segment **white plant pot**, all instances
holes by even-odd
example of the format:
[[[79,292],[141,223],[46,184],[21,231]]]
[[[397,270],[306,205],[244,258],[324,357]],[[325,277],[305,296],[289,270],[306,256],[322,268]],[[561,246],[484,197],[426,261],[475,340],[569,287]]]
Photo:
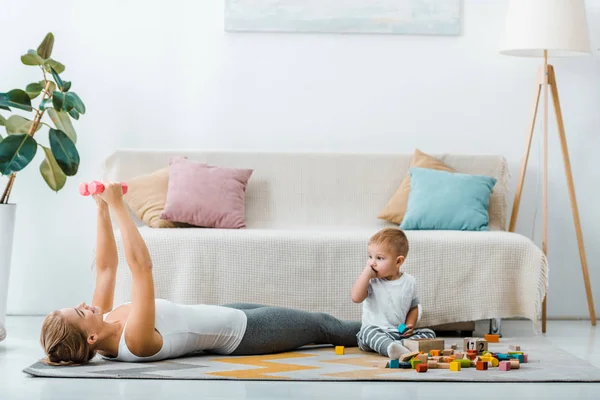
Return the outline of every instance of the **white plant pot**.
[[[6,331],[5,327],[9,279],[13,244],[16,210],[16,204],[0,204],[0,343],[6,338]]]

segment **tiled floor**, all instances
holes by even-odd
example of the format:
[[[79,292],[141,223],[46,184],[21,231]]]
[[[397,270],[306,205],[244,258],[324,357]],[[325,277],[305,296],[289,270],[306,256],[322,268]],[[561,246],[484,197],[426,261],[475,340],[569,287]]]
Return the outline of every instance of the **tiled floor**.
[[[600,399],[600,383],[522,384],[463,383],[361,382],[262,382],[240,381],[179,381],[56,379],[32,378],[20,371],[43,355],[38,339],[42,317],[9,317],[7,325],[9,336],[0,346],[0,400],[27,399],[61,400],[76,399],[142,399],[146,400],[190,398],[207,400],[212,399],[367,399],[371,400],[408,398],[415,399],[443,398],[478,399]],[[555,345],[583,359],[600,368],[600,332],[597,327],[591,327],[589,321],[549,321],[546,337]],[[532,335],[531,323],[527,321],[503,321],[503,331],[506,336],[523,336]],[[477,325],[477,334],[486,333],[487,323],[482,322]]]

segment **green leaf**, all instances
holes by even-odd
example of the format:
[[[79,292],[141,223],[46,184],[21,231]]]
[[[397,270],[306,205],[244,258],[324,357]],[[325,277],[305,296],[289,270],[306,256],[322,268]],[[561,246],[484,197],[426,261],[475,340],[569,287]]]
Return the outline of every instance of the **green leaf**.
[[[64,132],[50,128],[49,132],[50,146],[57,162],[63,172],[68,176],[76,175],[80,161],[80,158],[77,150],[73,142]]]
[[[38,83],[32,83],[28,85],[27,84],[26,90],[25,90],[31,100],[35,98],[41,93],[44,88],[43,86]]]
[[[65,94],[62,92],[58,91],[54,91],[52,96],[53,106],[56,110],[62,110],[65,99]]]
[[[72,108],[68,113],[70,116],[76,120],[78,120],[80,116],[76,109]]]
[[[52,98],[46,98],[40,102],[40,104],[39,108],[43,111],[48,109],[52,107]]]
[[[10,108],[2,105],[0,105],[0,109],[6,110],[7,111],[11,111]]]
[[[79,114],[85,114],[86,109],[84,104],[77,94],[73,92],[70,92],[66,94],[66,99],[67,107],[68,107],[72,105],[74,106],[71,108],[75,108]]]
[[[0,114],[0,126],[4,126],[5,124],[6,119]]]
[[[63,91],[64,83],[54,68],[51,68],[51,71],[53,78],[57,85],[60,90]]]
[[[51,189],[57,192],[64,187],[67,179],[66,175],[63,172],[57,162],[53,154],[51,149],[46,147],[42,146],[46,157],[40,165],[40,172],[46,182]]]
[[[7,119],[5,125],[6,130],[9,135],[24,134],[28,134],[31,127],[34,122],[30,120],[18,115],[13,115]],[[43,125],[39,124],[36,130],[36,133]]]
[[[64,81],[63,87],[61,91],[66,92],[68,92],[71,87],[71,82],[69,81]]]
[[[50,82],[49,92],[51,93],[55,91],[56,89],[56,84],[54,82],[50,81],[47,82]],[[46,81],[43,80],[39,82],[40,86],[41,84],[44,89],[46,85]]]
[[[77,140],[77,135],[74,129],[70,118],[68,114],[61,111],[57,111],[53,108],[49,108],[47,111],[56,128],[61,131],[65,133],[75,144]],[[74,119],[78,119],[78,117]]]
[[[5,138],[0,142],[0,174],[4,175],[8,175],[21,170],[27,166],[35,156],[37,149],[37,144],[31,135],[24,134],[12,135]]]
[[[51,72],[51,69],[54,69],[59,74],[65,71],[65,66],[59,62],[52,59],[51,59],[44,61],[44,68],[45,68],[47,72]]]
[[[17,88],[6,93],[0,93],[0,107],[9,110],[9,109],[5,107],[12,107],[20,109],[27,111],[32,111],[31,100],[26,92]]]
[[[52,51],[54,43],[54,37],[52,33],[48,33],[42,42],[39,46],[37,50],[38,55],[42,58],[46,59],[50,58]]]
[[[44,63],[44,59],[38,55],[37,51],[35,50],[28,50],[27,54],[21,56],[21,60],[23,64],[32,66],[43,65]]]

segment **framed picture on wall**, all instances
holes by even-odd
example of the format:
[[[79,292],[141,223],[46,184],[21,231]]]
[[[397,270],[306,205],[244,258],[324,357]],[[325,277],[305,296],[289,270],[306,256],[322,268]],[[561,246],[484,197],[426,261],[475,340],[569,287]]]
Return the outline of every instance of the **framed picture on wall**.
[[[225,0],[225,31],[276,32],[353,33],[408,34],[417,35],[460,35],[460,16],[461,0]]]

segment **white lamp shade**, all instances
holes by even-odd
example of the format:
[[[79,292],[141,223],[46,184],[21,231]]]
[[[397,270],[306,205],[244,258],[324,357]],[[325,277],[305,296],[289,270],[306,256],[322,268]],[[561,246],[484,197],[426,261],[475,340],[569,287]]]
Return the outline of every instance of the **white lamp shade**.
[[[546,49],[549,57],[558,57],[584,55],[590,54],[590,47],[588,27],[586,16],[584,0],[510,0],[506,17],[504,39],[500,53],[507,55],[527,57],[543,57]]]

